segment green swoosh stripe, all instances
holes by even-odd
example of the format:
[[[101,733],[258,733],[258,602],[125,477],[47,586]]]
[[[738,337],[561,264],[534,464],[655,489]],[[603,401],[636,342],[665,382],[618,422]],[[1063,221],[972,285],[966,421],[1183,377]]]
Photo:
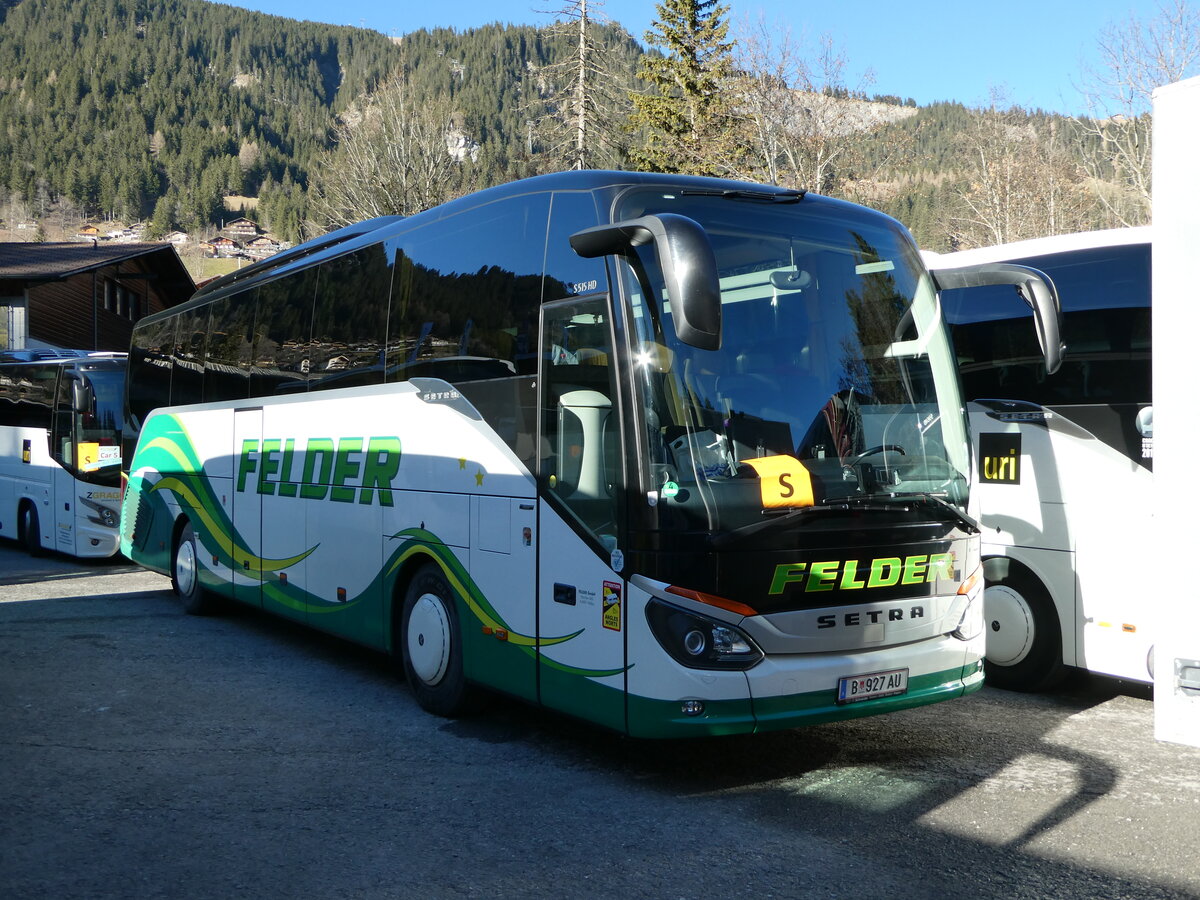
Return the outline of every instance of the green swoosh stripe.
[[[454,554],[430,532],[415,527],[398,532],[393,538],[407,538],[396,553],[389,574],[402,565],[404,561],[419,553],[432,557],[467,605],[473,616],[484,626],[509,632],[508,642],[545,664],[566,674],[585,677],[606,677],[622,673],[632,666],[627,666],[610,669],[590,669],[572,666],[556,661],[536,652],[537,645],[548,646],[569,642],[587,629],[582,629],[567,635],[539,640],[535,637],[514,632],[489,602]]]

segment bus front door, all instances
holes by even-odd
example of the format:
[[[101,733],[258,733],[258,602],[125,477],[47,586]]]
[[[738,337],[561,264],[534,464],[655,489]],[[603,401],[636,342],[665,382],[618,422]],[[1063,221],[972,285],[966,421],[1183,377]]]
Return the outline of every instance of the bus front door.
[[[587,717],[625,731],[625,672],[626,586],[619,572],[619,496],[623,484],[620,427],[617,413],[613,346],[606,296],[599,295],[545,304],[542,309],[540,400],[541,433],[539,468],[540,487],[538,601],[539,696],[544,705],[573,713],[587,707]]]

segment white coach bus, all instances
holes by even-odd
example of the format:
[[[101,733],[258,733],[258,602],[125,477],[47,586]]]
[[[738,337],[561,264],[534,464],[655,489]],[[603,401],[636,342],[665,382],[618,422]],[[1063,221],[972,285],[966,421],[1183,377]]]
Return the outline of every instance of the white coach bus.
[[[219,599],[235,599],[390,653],[401,663],[419,704],[447,716],[469,708],[482,686],[638,736],[662,737],[751,732],[889,711],[964,695],[982,683],[982,583],[966,420],[935,286],[906,230],[881,213],[801,192],[719,180],[616,172],[575,172],[534,178],[474,194],[411,217],[374,219],[315,240],[206,286],[189,303],[140,321],[131,346],[127,431],[137,437],[122,514],[122,548],[134,561],[170,575],[188,610],[207,613]],[[1057,328],[1057,303],[1036,272],[1016,278],[1038,300],[1047,334]]]
[[[83,355],[66,358],[0,363],[0,536],[16,539],[33,554],[51,549],[78,557],[109,557],[117,553],[121,484],[121,434],[126,362],[124,353]]]
[[[941,267],[1002,262],[1031,265],[1051,276],[1061,298],[1067,350],[1060,371],[1048,375],[1029,329],[1030,310],[1008,290],[948,291],[943,293],[976,443],[977,491],[983,515],[989,683],[1031,691],[1050,686],[1070,667],[1142,682],[1152,681],[1152,608],[1140,573],[1157,558],[1151,546],[1153,440],[1151,394],[1151,228],[1141,227],[1058,236],[928,257]]]

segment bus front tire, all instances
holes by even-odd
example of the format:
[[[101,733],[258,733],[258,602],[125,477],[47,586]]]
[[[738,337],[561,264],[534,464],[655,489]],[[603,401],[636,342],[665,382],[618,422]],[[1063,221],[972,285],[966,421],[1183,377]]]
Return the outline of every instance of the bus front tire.
[[[1041,583],[1029,573],[1011,568],[1003,577],[987,584],[984,596],[985,625],[987,632],[985,675],[988,684],[1002,689],[1029,692],[1045,690],[1060,682],[1067,672],[1062,659],[1062,642],[1060,625],[1053,601]]]
[[[192,615],[211,615],[217,611],[217,599],[201,586],[199,557],[200,545],[195,536],[192,526],[188,522],[181,532],[173,554],[171,573],[173,589],[182,601],[185,612]]]
[[[477,691],[466,681],[463,670],[461,635],[453,592],[439,568],[433,565],[427,565],[418,571],[406,590],[402,608],[399,646],[404,672],[417,703],[428,712],[445,717],[456,717],[475,711],[478,706]]]
[[[30,555],[36,557],[42,555],[43,550],[40,537],[40,523],[37,508],[27,501],[21,508],[19,516],[19,535],[22,546]]]

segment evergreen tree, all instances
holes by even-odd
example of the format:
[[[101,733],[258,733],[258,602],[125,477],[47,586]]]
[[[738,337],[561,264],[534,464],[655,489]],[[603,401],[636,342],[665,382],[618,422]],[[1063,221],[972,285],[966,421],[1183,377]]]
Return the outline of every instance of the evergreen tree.
[[[738,125],[725,88],[733,75],[732,42],[727,39],[728,25],[723,18],[729,9],[715,0],[664,0],[656,5],[657,15],[645,37],[648,43],[665,49],[666,55],[648,54],[642,58],[637,74],[651,90],[631,93],[633,127],[643,129],[644,143],[632,149],[631,160],[637,169],[705,175],[725,174],[730,157],[739,155]]]

